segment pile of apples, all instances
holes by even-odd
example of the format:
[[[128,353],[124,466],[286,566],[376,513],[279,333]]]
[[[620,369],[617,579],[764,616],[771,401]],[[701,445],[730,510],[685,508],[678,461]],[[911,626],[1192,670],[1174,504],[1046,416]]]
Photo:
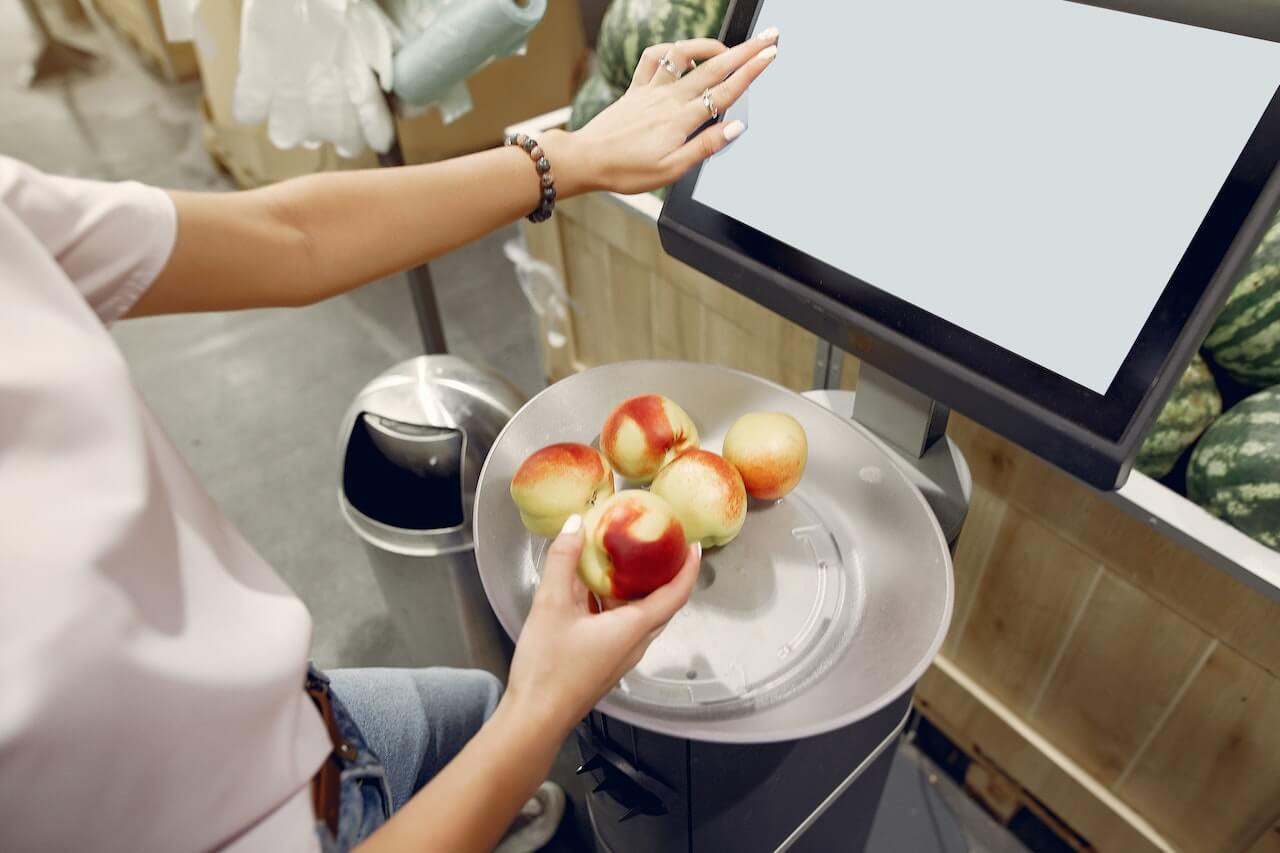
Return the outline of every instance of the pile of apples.
[[[620,600],[638,599],[671,580],[683,565],[688,545],[698,541],[705,548],[725,546],[739,534],[746,520],[748,495],[759,500],[779,500],[798,485],[807,463],[807,436],[798,421],[783,412],[754,412],[740,417],[726,434],[722,455],[698,448],[698,430],[684,409],[664,396],[652,394],[629,398],[610,413],[600,434],[600,450],[581,443],[556,443],[535,452],[522,463],[511,482],[511,494],[526,528],[536,535],[552,539],[571,515],[582,514],[585,543],[577,570],[585,585],[598,596]],[[614,471],[631,487],[614,492]]]

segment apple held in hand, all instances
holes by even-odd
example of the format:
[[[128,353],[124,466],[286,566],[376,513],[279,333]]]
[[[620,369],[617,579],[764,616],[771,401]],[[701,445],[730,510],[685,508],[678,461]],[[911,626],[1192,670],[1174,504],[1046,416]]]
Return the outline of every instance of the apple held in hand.
[[[651,493],[639,490],[625,490],[609,498],[589,511],[583,521],[585,540],[578,568],[579,575],[587,587],[598,595],[614,599],[629,600],[641,598],[671,580],[679,572],[687,556],[687,543],[681,523],[665,501]]]
[[[534,453],[522,463],[511,482],[511,495],[520,512],[522,521],[528,530],[539,536],[554,538],[571,515],[584,514],[597,502],[614,493],[613,473],[602,454],[590,446],[574,443],[562,443],[548,446]]]
[[[681,453],[698,446],[698,434],[695,426],[685,411],[671,400],[659,395],[642,395],[626,400],[614,409],[605,422],[600,441],[602,451],[617,472],[628,479],[640,483],[650,483],[661,468]]]
[[[756,412],[742,416],[731,428],[724,441],[723,456],[741,473],[748,495],[763,500],[776,500],[790,492],[799,482],[804,472],[807,460],[807,437],[800,423],[790,415],[776,412]]]
[[[651,486],[652,493],[666,500],[682,523],[687,539],[691,542],[699,542],[705,547],[723,546],[734,539],[741,530],[746,517],[747,499],[742,476],[728,461],[719,455],[705,450],[695,449],[683,453],[660,471]]]

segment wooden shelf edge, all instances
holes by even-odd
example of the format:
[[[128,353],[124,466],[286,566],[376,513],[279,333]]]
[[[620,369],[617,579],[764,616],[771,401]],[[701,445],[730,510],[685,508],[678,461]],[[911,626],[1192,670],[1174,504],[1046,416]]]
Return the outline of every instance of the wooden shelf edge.
[[[1126,853],[1139,843],[1142,850],[1176,853],[1177,848],[1143,817],[946,657],[935,657],[932,674],[945,680],[943,691],[958,691],[975,707],[971,712],[988,715],[988,729],[993,723],[999,733],[996,739],[974,742],[973,746],[1000,764],[1031,761],[1042,764],[1035,774],[1010,773],[1023,784],[1029,775],[1058,777],[1049,791],[1028,790],[1078,832],[1093,842],[1100,837],[1112,838],[1119,834],[1125,837]],[[962,723],[953,717],[970,715],[930,689],[928,674],[917,688],[917,697],[923,705],[926,716],[940,715],[940,727],[964,741],[977,726]],[[1110,826],[1102,825],[1097,816],[1100,810],[1109,817]],[[1117,849],[1102,842],[1097,849]]]
[[[1275,601],[1280,602],[1280,555],[1213,516],[1189,500],[1158,482],[1138,472],[1134,472],[1121,490],[1104,495],[1108,500],[1154,528],[1163,535],[1245,584]]]

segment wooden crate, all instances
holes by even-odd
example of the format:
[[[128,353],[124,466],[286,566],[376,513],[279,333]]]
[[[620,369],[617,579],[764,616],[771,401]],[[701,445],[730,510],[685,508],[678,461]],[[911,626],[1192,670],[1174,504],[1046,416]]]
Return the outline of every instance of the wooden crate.
[[[189,43],[170,43],[165,38],[157,0],[94,0],[94,5],[101,15],[107,21],[129,41],[146,64],[164,78],[173,81],[194,79],[199,73],[193,46]]]
[[[1097,493],[957,413],[949,432],[965,451],[976,481],[972,509],[956,551],[956,614],[942,654],[916,691],[920,707],[1001,781],[1029,795],[1094,849],[1104,851],[1274,852],[1280,848],[1280,604],[1221,571]],[[529,252],[558,270],[574,308],[570,339],[565,347],[544,351],[546,375],[552,380],[593,365],[634,358],[671,358],[736,366],[800,391],[812,387],[816,340],[812,335],[664,254],[654,225],[660,205],[654,198],[599,195],[563,201],[549,224],[523,227]],[[1179,499],[1178,515],[1259,560],[1279,559]],[[842,385],[856,382],[856,361],[846,359]],[[1143,489],[1162,488],[1136,473]],[[1180,538],[1194,542],[1201,531],[1191,530]]]

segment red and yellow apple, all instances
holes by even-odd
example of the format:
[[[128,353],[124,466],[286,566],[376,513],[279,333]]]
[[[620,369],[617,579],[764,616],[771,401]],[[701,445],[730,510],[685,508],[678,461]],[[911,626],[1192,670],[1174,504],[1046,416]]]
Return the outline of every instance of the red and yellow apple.
[[[719,547],[727,544],[738,535],[746,518],[747,500],[742,476],[725,458],[710,451],[695,449],[681,454],[658,473],[651,486],[652,493],[666,500],[680,520],[688,542],[699,542],[705,547]]]
[[[807,437],[800,423],[788,414],[776,412],[756,412],[742,416],[729,430],[723,445],[723,456],[741,473],[747,493],[758,499],[767,500],[779,499],[794,489],[803,475],[807,461]]]
[[[659,395],[643,395],[628,399],[616,407],[607,418],[601,433],[601,449],[615,470],[629,480],[640,483],[650,483],[660,469],[681,453],[698,446],[698,434],[695,426],[685,411],[671,400]]]
[[[579,576],[588,588],[600,596],[621,600],[640,599],[670,581],[680,570],[687,556],[687,543],[681,523],[669,505],[661,498],[643,490],[625,490],[596,505],[585,516],[583,525],[585,540],[578,567]]]
[[[571,514],[584,514],[596,503],[614,493],[613,473],[603,455],[593,447],[575,443],[552,444],[535,452],[523,462],[512,479],[510,491],[526,528],[534,534],[549,538],[555,537]]]

